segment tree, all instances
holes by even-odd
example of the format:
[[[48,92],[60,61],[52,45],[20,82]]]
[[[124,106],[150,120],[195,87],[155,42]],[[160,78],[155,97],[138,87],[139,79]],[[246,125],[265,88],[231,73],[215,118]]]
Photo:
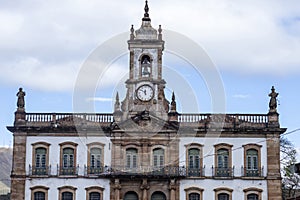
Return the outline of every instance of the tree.
[[[281,137],[280,140],[280,153],[281,151],[280,159],[281,167],[282,179],[282,183],[283,191],[288,191],[288,196],[290,196],[290,197],[295,195],[295,189],[299,187],[300,185],[300,177],[299,175],[295,173],[295,165],[297,161],[296,157],[297,153],[295,148],[293,144],[287,138]],[[282,195],[286,196],[285,194]],[[285,198],[286,197],[282,198],[285,199]]]

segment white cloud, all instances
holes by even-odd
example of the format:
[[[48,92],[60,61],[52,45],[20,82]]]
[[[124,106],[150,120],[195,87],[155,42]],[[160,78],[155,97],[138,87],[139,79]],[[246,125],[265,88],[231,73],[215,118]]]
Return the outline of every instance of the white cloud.
[[[64,63],[43,63],[37,58],[29,57],[24,58],[16,62],[2,63],[0,76],[2,81],[10,82],[16,84],[18,84],[23,87],[28,87],[45,90],[52,90],[61,91],[70,90],[74,82],[78,68],[78,63],[74,62]]]
[[[117,0],[113,1],[99,0],[85,1],[81,0],[75,1],[68,0],[62,2],[57,0],[49,1],[35,1],[31,0],[25,1],[18,0],[13,2],[3,2],[0,11],[0,46],[1,80],[9,83],[22,84],[49,90],[68,90],[72,88],[81,64],[91,51],[104,41],[119,33],[129,30],[131,24],[138,28],[141,22],[144,2],[139,0],[125,1]],[[200,1],[192,0],[188,1],[170,0],[160,1],[154,0],[149,2],[152,25],[157,28],[158,24],[162,24],[163,28],[173,30],[186,35],[203,46],[220,69],[229,70],[234,72],[251,73],[259,73],[271,75],[300,73],[299,67],[300,63],[300,21],[299,17],[300,3],[296,1],[287,2],[281,1],[244,1],[208,0]],[[110,76],[104,76],[101,80],[105,86],[116,84],[119,79],[120,68],[115,68],[110,72]],[[128,63],[124,63],[122,70],[128,71]]]

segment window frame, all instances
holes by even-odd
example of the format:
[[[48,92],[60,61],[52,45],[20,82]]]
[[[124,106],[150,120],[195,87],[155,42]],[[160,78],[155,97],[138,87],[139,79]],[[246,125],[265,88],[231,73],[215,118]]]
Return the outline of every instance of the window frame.
[[[263,190],[259,188],[251,187],[249,188],[247,188],[243,190],[244,194],[244,199],[247,200],[247,196],[250,194],[254,194],[258,195],[258,200],[261,200],[262,198],[262,194]]]
[[[222,143],[214,145],[215,151],[215,156],[214,160],[215,164],[214,175],[216,177],[229,177],[227,178],[233,177],[233,173],[232,158],[232,149],[233,145],[225,143]],[[218,170],[219,166],[219,156],[218,151],[224,149],[228,151],[228,164],[227,168],[229,171],[228,176],[222,176],[219,172]],[[224,169],[226,169],[225,167]]]
[[[92,186],[85,188],[86,192],[86,200],[89,200],[90,194],[94,192],[96,192],[100,194],[100,200],[103,200],[103,194],[104,188],[97,186]]]
[[[203,145],[201,144],[195,143],[191,143],[186,145],[185,144],[186,152],[186,168],[189,169],[190,163],[190,157],[189,152],[191,149],[195,149],[199,150],[199,162],[200,176],[203,176]],[[189,171],[187,171],[188,176],[189,175]],[[197,176],[190,176],[193,177],[199,177]]]
[[[139,155],[138,151],[139,152],[138,148],[133,147],[129,147],[125,149],[125,161],[124,165],[125,163],[124,167],[128,170],[134,170],[138,168],[139,164]],[[134,160],[133,162],[134,158],[134,154],[128,153],[131,150],[135,150],[136,152],[135,156],[136,156],[135,160],[136,158],[135,165],[136,165],[134,168]],[[128,167],[127,163],[128,165],[128,155],[130,155],[130,163]]]
[[[243,145],[244,151],[244,167],[243,171],[244,175],[243,177],[251,178],[256,177],[261,177],[263,173],[262,174],[261,157],[261,151],[262,145],[254,144],[245,144],[247,145]],[[248,150],[256,150],[258,154],[257,157],[257,165],[258,175],[256,176],[248,176],[247,173],[249,171],[248,166],[248,158],[247,154]]]
[[[216,188],[214,189],[215,195],[215,199],[218,200],[218,195],[224,193],[229,195],[229,200],[232,200],[232,195],[233,189],[225,187],[218,187],[220,188]]]
[[[200,200],[203,200],[203,193],[204,189],[197,187],[187,187],[189,188],[185,188],[184,190],[186,194],[186,200],[189,200],[189,195],[193,193],[196,193],[200,195]]]
[[[34,198],[34,194],[37,192],[43,192],[45,195],[45,200],[48,200],[48,193],[49,187],[43,186],[33,186],[35,187],[30,187],[31,193],[31,200],[35,200]]]
[[[90,174],[98,174],[96,173],[91,173],[92,168],[91,163],[92,160],[91,155],[91,150],[94,148],[99,148],[101,152],[100,157],[100,163],[99,172],[103,172],[104,164],[104,154],[105,156],[104,150],[105,144],[98,142],[95,142],[87,144],[88,149],[87,152],[87,172],[88,176]],[[99,168],[94,168],[97,169]]]
[[[160,147],[156,147],[158,148],[153,148],[152,151],[152,166],[155,168],[162,168],[164,167],[166,162],[165,157],[166,159],[165,153],[166,155],[165,149]],[[160,154],[155,154],[155,151],[159,151],[160,150],[164,153]],[[155,156],[158,156],[156,163],[156,166],[155,163]]]
[[[77,148],[78,144],[73,142],[64,142],[59,144],[60,146],[60,158],[59,171],[59,175],[62,176],[77,176]],[[67,169],[65,168],[64,167],[64,156],[63,152],[65,148],[69,148],[73,149],[73,154],[74,152],[73,159],[73,164],[72,169],[73,167],[74,172],[71,174],[68,173],[66,174],[63,173],[63,169]],[[71,167],[67,167],[68,170],[68,168],[72,168]]]
[[[69,192],[73,194],[73,199],[71,200],[76,200],[76,192],[77,188],[72,186],[63,186],[58,188],[59,192],[59,194],[58,192],[59,196],[58,199],[61,200],[62,200],[62,194],[65,192]]]
[[[36,176],[48,176],[50,174],[49,159],[50,144],[46,142],[38,142],[31,144],[32,146],[32,156],[31,175]],[[45,162],[45,174],[41,174],[33,173],[35,171],[36,167],[36,150],[40,148],[44,148],[46,151],[45,157],[46,155]]]

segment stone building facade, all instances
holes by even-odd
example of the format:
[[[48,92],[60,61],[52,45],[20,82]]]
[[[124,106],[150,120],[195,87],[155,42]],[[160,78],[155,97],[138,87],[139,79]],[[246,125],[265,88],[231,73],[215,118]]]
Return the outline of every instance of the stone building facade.
[[[113,113],[29,113],[25,112],[24,92],[21,88],[18,94],[18,108],[15,114],[14,125],[6,127],[13,133],[14,140],[11,194],[13,200],[41,200],[48,199],[71,200],[79,199],[96,200],[133,200],[137,199],[148,200],[206,200],[210,199],[223,200],[281,200],[281,183],[279,157],[279,137],[286,129],[280,127],[276,104],[277,92],[272,88],[270,104],[270,112],[266,114],[195,114],[178,113],[174,92],[169,102],[165,94],[166,82],[163,78],[162,63],[164,44],[161,25],[156,31],[151,25],[147,0],[141,26],[137,31],[132,27],[128,42],[129,56],[129,76],[126,82],[127,93],[121,103],[117,93]]]

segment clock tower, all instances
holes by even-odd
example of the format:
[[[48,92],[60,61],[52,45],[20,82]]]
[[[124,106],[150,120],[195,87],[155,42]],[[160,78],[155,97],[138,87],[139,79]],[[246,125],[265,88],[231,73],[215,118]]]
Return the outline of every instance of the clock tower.
[[[146,112],[159,118],[167,120],[169,108],[169,103],[165,97],[164,90],[166,82],[162,78],[162,56],[164,48],[164,42],[162,39],[162,30],[160,25],[157,31],[151,25],[151,20],[149,16],[149,10],[148,3],[146,0],[144,17],[142,19],[142,25],[138,30],[134,30],[133,24],[131,28],[130,38],[128,41],[128,47],[130,54],[129,72],[130,71],[128,80],[126,82],[127,93],[125,98],[122,103],[121,109],[122,113],[122,120],[125,120],[142,112]]]

